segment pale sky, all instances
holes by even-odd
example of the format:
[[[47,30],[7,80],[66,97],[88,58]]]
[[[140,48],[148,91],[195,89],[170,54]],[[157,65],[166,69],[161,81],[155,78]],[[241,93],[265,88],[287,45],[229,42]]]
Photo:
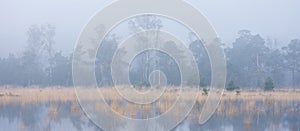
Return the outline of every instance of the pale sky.
[[[19,54],[26,45],[26,32],[29,26],[34,24],[38,25],[45,24],[54,24],[56,27],[56,34],[55,38],[57,50],[61,50],[67,53],[71,53],[76,43],[77,38],[81,30],[88,21],[103,5],[103,0],[1,0],[0,5],[0,57],[6,56],[10,52]],[[300,1],[298,0],[189,0],[197,2],[196,5],[212,24],[224,43],[228,44],[232,43],[237,36],[237,32],[242,29],[246,29],[250,30],[254,33],[258,33],[265,38],[276,39],[283,44],[287,44],[291,39],[300,38]]]

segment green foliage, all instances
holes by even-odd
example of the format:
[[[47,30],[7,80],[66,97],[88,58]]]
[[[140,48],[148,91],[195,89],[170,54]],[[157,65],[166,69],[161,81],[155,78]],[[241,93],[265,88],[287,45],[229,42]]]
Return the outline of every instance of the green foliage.
[[[232,91],[240,89],[240,87],[235,85],[236,84],[232,81],[231,80],[226,88],[227,91]]]
[[[240,90],[236,90],[236,95],[240,95],[241,91]]]
[[[205,88],[203,88],[202,91],[203,91],[203,95],[208,95],[209,89]]]
[[[291,82],[292,81],[291,85],[294,87],[297,85],[295,84],[299,84],[297,80],[298,79],[297,76],[299,74],[300,70],[300,39],[295,39],[291,41],[287,47],[283,47],[282,49],[284,52],[285,62],[284,60],[285,68],[287,68],[291,73],[292,78]]]
[[[239,32],[239,36],[232,44],[232,48],[228,48],[226,52],[227,61],[228,67],[228,77],[229,77],[241,86],[246,87],[256,87],[261,86],[264,84],[263,83],[259,81],[262,79],[264,74],[260,71],[265,67],[261,66],[265,64],[265,58],[268,54],[269,49],[266,44],[264,39],[258,34],[254,34],[250,32],[252,31],[246,30],[242,30],[240,31]]]
[[[141,82],[137,84],[136,83],[136,87],[140,88],[143,87],[150,87],[151,86],[149,82],[148,81],[144,81],[142,82]]]
[[[232,46],[225,48],[228,78],[231,80],[226,86],[226,90],[231,91],[235,91],[237,95],[240,93],[238,86],[253,88],[261,87],[261,89],[270,90],[274,90],[274,82],[277,87],[292,86],[296,87],[300,85],[300,39],[295,39],[280,49],[270,46],[276,44],[276,40],[264,39],[258,34],[254,34],[247,30],[243,30],[239,32],[239,36],[232,44]],[[51,25],[43,25],[41,26],[31,26],[28,31],[27,45],[23,52],[18,55],[11,54],[6,58],[0,58],[0,86],[5,85],[28,86],[32,85],[43,86],[72,86],[72,55],[63,55],[64,53],[58,52],[53,49],[55,31],[55,27]],[[206,49],[201,40],[194,40],[188,45],[197,64],[200,77],[200,83],[198,77],[195,77],[197,72],[187,72],[189,80],[181,81],[180,71],[175,60],[167,54],[157,51],[149,51],[139,54],[130,64],[129,78],[131,83],[137,88],[145,88],[150,86],[148,78],[153,70],[161,70],[166,76],[168,85],[177,86],[181,85],[196,86],[206,87],[210,86],[212,75],[211,64]],[[118,46],[119,42],[117,36],[109,36],[103,42],[99,48],[95,62],[95,74],[99,86],[108,86],[114,84],[111,75],[111,61]],[[149,29],[159,30],[162,26],[158,18],[154,17],[148,18],[144,16],[130,22],[131,32],[139,32],[140,30]],[[176,59],[186,59],[186,55],[184,51],[172,41],[168,41],[164,46],[169,49]],[[125,66],[130,63],[122,62],[116,66],[117,73],[123,71]],[[78,47],[79,54],[92,53],[84,50]],[[122,52],[120,56],[126,55],[127,51],[118,49]],[[209,91],[208,89],[203,89],[203,94],[207,95]],[[142,42],[148,41],[143,36]],[[272,77],[263,81],[268,76]],[[143,47],[137,46],[137,50]],[[186,71],[191,71],[187,68]]]
[[[264,90],[269,91],[274,89],[274,86],[273,81],[271,77],[268,77],[265,81],[265,85]]]

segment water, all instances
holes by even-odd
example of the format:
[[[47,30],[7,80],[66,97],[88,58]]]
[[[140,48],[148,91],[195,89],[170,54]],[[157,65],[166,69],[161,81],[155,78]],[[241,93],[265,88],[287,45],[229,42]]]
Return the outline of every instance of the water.
[[[189,117],[174,129],[172,130],[176,131],[243,131],[241,130],[250,131],[300,131],[300,103],[295,101],[286,103],[276,102],[281,104],[271,105],[267,105],[260,101],[255,102],[253,107],[249,110],[242,108],[244,101],[237,101],[235,102],[230,102],[234,105],[224,102],[223,105],[227,105],[217,111],[207,123],[203,125],[198,125],[196,114],[191,113]],[[48,131],[52,130],[56,131],[75,130],[94,131],[101,130],[83,114],[84,113],[78,105],[76,101],[68,101],[64,102],[55,102],[33,103],[35,102],[27,103],[10,103],[10,102],[0,105],[0,122],[1,130],[6,131],[16,131],[20,130],[31,131],[39,131],[43,130]],[[120,130],[132,130],[132,128],[127,125],[127,127],[120,128]]]

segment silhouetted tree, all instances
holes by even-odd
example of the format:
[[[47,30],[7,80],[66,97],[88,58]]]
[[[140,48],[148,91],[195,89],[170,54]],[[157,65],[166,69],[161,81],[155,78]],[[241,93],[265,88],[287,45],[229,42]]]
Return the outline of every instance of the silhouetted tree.
[[[265,81],[265,83],[264,90],[269,91],[274,89],[274,86],[273,81],[271,77],[268,77]]]
[[[292,76],[292,86],[295,86],[296,84],[296,75],[298,75],[300,71],[300,41],[299,39],[295,39],[291,41],[287,47],[283,47],[285,58],[284,65],[285,63],[285,68],[289,70],[291,72]]]
[[[240,89],[240,87],[236,85],[234,85],[236,84],[232,81],[231,80],[226,88],[227,91],[231,91]]]
[[[233,80],[238,82],[238,84],[243,86],[246,87],[257,87],[261,85],[261,80],[265,73],[264,64],[265,66],[265,58],[269,50],[268,47],[265,46],[265,42],[263,38],[259,35],[253,35],[250,31],[246,30],[240,30],[239,33],[240,37],[236,39],[231,48],[226,49],[227,60],[228,70],[228,77]]]

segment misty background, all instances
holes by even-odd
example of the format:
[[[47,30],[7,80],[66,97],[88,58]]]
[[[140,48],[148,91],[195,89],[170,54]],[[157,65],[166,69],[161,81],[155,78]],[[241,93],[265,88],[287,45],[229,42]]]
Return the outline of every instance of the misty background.
[[[86,1],[80,0],[28,0],[24,1],[14,0],[4,0],[0,2],[0,48],[1,46],[0,56],[7,57],[10,52],[16,53],[20,53],[26,45],[26,32],[30,26],[34,24],[38,25],[43,24],[52,24],[56,25],[55,48],[61,50],[65,53],[71,53],[81,30],[93,15],[104,5],[102,0],[90,0]],[[249,1],[231,0],[222,1],[216,0],[189,0],[192,1],[197,1],[195,6],[199,7],[200,11],[204,14],[214,27],[217,32],[224,43],[230,45],[238,35],[237,32],[242,29],[248,29],[255,33],[259,33],[262,37],[278,40],[278,46],[287,45],[290,40],[300,37],[300,23],[299,10],[300,1],[296,0],[263,0],[247,0]]]
[[[199,0],[196,5],[212,24],[219,36],[226,54],[228,74],[227,81],[233,81],[238,85],[242,87],[261,88],[264,84],[265,79],[272,78],[277,87],[295,87],[299,85],[300,71],[299,67],[300,63],[300,40],[300,19],[298,13],[300,10],[297,6],[300,2],[296,0],[276,1],[268,0],[262,1],[258,0],[246,1],[231,0],[225,1],[219,1],[215,0],[209,1]],[[57,0],[47,1],[29,0],[27,1],[7,0],[0,3],[0,14],[1,20],[0,29],[0,55],[1,59],[0,64],[1,77],[0,85],[19,85],[23,86],[38,85],[48,86],[51,85],[57,85],[72,86],[72,81],[71,64],[73,47],[75,47],[77,38],[80,34],[81,30],[89,20],[98,10],[104,6],[106,2],[93,0],[88,1],[72,0],[59,1]],[[155,53],[158,56],[154,56],[149,53],[145,53],[140,56],[134,64],[139,66],[131,72],[133,81],[136,81],[134,85],[146,86],[149,84],[147,81],[151,68],[151,63],[158,61],[166,63],[160,67],[170,78],[168,82],[169,85],[179,85],[178,80],[179,76],[175,75],[178,71],[172,60],[163,54]],[[115,50],[118,44],[117,38],[111,37],[104,42],[105,57],[98,57],[97,70],[98,81],[100,85],[110,85],[112,81],[108,78],[103,76],[110,74],[109,65],[112,54]],[[187,44],[193,53],[199,67],[199,71],[202,76],[200,86],[208,86],[210,83],[210,68],[207,54],[202,46],[200,40],[194,40]],[[151,56],[158,58],[154,62],[148,61]],[[155,29],[159,29],[160,25],[155,24],[151,26]],[[136,26],[141,26],[146,23],[140,24],[136,21]],[[151,18],[150,21],[158,18]],[[146,67],[146,70],[139,68]]]

